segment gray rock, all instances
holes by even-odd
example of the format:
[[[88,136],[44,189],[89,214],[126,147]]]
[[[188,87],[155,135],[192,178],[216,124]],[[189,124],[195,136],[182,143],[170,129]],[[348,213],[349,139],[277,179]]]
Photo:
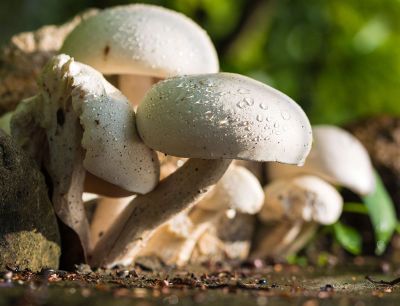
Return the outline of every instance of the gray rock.
[[[43,176],[34,162],[20,149],[16,145],[9,136],[0,129],[0,270],[4,270],[8,266],[38,271],[44,268],[58,268],[60,252],[60,240],[56,218],[47,193],[47,188]]]

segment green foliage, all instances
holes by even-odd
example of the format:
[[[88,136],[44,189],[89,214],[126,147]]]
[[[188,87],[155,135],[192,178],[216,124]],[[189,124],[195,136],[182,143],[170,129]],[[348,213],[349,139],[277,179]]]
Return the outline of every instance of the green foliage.
[[[368,214],[369,212],[366,206],[362,203],[350,202],[345,202],[343,206],[343,212],[355,213],[362,214]]]
[[[376,248],[375,253],[380,256],[385,250],[398,224],[397,222],[395,209],[392,201],[381,179],[377,173],[376,175],[376,188],[374,192],[370,195],[363,197],[363,201],[367,207],[370,218],[374,229],[376,241]]]
[[[0,3],[0,16],[2,20],[2,26],[0,30],[0,43],[5,41],[11,34],[25,30],[32,30],[44,24],[64,22],[78,12],[89,7],[97,7],[102,8],[115,5],[139,2],[160,5],[182,12],[195,20],[209,33],[217,48],[220,56],[222,70],[243,73],[275,86],[296,100],[304,107],[313,123],[325,123],[342,124],[364,116],[383,113],[400,114],[400,108],[397,102],[400,92],[400,7],[400,0],[345,0],[329,1],[311,0],[307,1],[297,0],[248,0],[143,0],[139,1],[125,0],[52,1],[44,0],[35,4],[39,0],[20,0],[15,2],[5,1]]]
[[[333,225],[333,230],[334,236],[338,243],[346,250],[351,253],[355,255],[359,255],[361,253],[362,249],[362,240],[361,236],[357,230],[338,221],[338,222]]]

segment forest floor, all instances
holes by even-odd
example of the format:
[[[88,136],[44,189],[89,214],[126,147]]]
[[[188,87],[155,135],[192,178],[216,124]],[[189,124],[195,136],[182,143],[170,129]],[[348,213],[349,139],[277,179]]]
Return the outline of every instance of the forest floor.
[[[0,275],[0,305],[92,305],[111,305],[115,306],[134,305],[144,306],[157,305],[256,305],[261,306],[268,305],[281,306],[290,305],[317,306],[321,305],[360,306],[378,305],[383,306],[400,306],[400,286],[395,279],[395,272],[388,272],[379,265],[351,264],[347,266],[319,268],[277,264],[269,265],[259,261],[240,263],[209,264],[182,268],[168,267],[150,261],[138,264],[129,269],[98,270],[94,272],[86,265],[78,266],[75,272],[56,270],[45,270],[39,273],[34,273],[27,271],[18,271],[11,268]],[[389,282],[380,284],[374,283],[374,279],[380,282],[381,278]]]

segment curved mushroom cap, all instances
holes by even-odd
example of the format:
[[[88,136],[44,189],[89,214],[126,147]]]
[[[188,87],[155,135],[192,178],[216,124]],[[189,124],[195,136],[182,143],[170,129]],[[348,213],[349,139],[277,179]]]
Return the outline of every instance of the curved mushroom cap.
[[[239,166],[231,165],[223,176],[213,188],[196,206],[203,209],[212,210],[222,210],[233,209],[243,213],[254,214],[260,210],[263,204],[264,198],[264,192],[258,180],[250,171],[243,167]]]
[[[139,133],[146,144],[156,150],[175,156],[209,159],[239,159],[259,161],[277,161],[295,164],[302,164],[310,149],[312,137],[311,127],[306,116],[300,107],[291,99],[275,89],[247,77],[236,74],[224,73],[178,77],[165,80],[154,85],[147,93],[137,111],[137,124]]]
[[[85,150],[84,165],[86,170],[108,182],[133,192],[146,193],[153,189],[158,182],[159,174],[159,166],[156,154],[142,142],[137,133],[135,122],[135,114],[127,99],[114,87],[106,81],[100,73],[88,66],[74,61],[69,56],[60,55],[53,58],[47,69],[58,70],[62,73],[61,80],[57,79],[52,73],[44,74],[48,78],[43,85],[51,88],[52,81],[56,89],[57,82],[72,82],[72,90],[71,95],[73,111],[78,115],[83,129],[82,146]],[[43,113],[44,125],[51,120],[55,120],[49,114]],[[57,123],[62,124],[64,116],[62,112],[57,112]]]
[[[368,194],[374,191],[375,187],[375,179],[372,165],[367,151],[358,139],[348,132],[338,127],[326,125],[313,126],[314,143],[310,153],[303,167],[293,167],[286,165],[267,165],[269,174],[272,179],[276,178],[289,177],[301,173],[311,174],[319,176],[328,181],[348,188],[359,194],[364,195]]]
[[[160,7],[149,5],[127,5],[107,9],[81,23],[66,39],[60,52],[73,56],[77,60],[91,66],[105,74],[128,74],[149,75],[162,78],[176,75],[217,72],[219,68],[217,55],[212,43],[206,32],[190,19],[179,13]]]
[[[259,214],[259,218],[264,222],[280,220],[284,218],[296,221],[301,219],[307,222],[313,221],[322,224],[331,224],[337,221],[342,213],[343,203],[343,199],[336,189],[328,183],[318,177],[312,176],[300,176],[289,179],[282,179],[271,183],[264,188],[265,196],[264,206]]]

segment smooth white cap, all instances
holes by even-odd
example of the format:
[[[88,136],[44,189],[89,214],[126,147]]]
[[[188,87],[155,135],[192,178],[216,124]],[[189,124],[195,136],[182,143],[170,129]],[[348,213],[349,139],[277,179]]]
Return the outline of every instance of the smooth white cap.
[[[105,80],[101,74],[89,66],[76,62],[67,55],[58,55],[52,59],[43,72],[41,80],[45,88],[59,88],[53,90],[59,90],[70,85],[73,90],[65,93],[71,95],[72,105],[73,110],[79,118],[83,131],[82,146],[85,150],[85,155],[83,163],[86,170],[108,182],[133,192],[140,193],[146,193],[152,190],[158,182],[159,176],[159,166],[156,153],[143,144],[136,131],[135,114],[128,100],[114,87]],[[54,120],[52,113],[43,113],[42,125]],[[62,107],[55,104],[53,107]],[[53,101],[55,92],[52,93]]]
[[[245,168],[240,166],[236,166],[232,164],[211,191],[207,193],[204,197],[196,206],[196,207],[209,210],[222,211],[222,210],[233,209],[242,213],[253,214],[257,213],[262,207],[264,200],[264,192],[258,180],[250,171]]]
[[[106,9],[79,24],[66,39],[60,52],[73,56],[76,60],[89,65],[105,74],[133,74],[163,78],[176,75],[206,73],[218,72],[219,68],[217,55],[214,47],[206,32],[190,19],[183,15],[174,11],[157,6],[138,4],[133,4]]]
[[[272,179],[290,177],[300,173],[311,174],[316,175],[334,184],[346,187],[361,195],[367,195],[375,190],[375,177],[371,161],[367,151],[358,139],[345,130],[335,126],[323,125],[313,126],[314,142],[310,153],[303,167],[293,167],[281,164],[275,164],[267,165],[269,174]]]
[[[327,225],[335,223],[339,218],[342,212],[343,206],[343,199],[336,189],[328,183],[318,177],[306,175],[287,179],[283,179],[275,181],[268,185],[264,188],[265,196],[264,205],[258,216],[264,222],[281,220],[285,218],[294,221],[303,220],[307,222],[313,221],[322,224]]]
[[[295,164],[302,164],[311,147],[312,135],[310,123],[304,112],[292,99],[280,92],[266,85],[247,77],[236,74],[224,73],[178,77],[165,80],[154,85],[147,93],[137,111],[137,125],[139,133],[145,143],[153,149],[173,156],[212,159],[239,159],[259,161],[277,161]]]

